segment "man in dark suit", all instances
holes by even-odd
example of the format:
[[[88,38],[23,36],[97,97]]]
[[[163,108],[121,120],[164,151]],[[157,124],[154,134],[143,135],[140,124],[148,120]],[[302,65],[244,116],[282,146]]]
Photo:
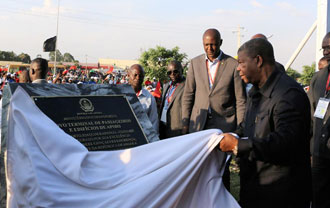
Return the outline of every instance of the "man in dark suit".
[[[330,80],[329,65],[327,67],[315,73],[311,81],[308,93],[310,101],[313,120],[313,130],[312,167],[313,189],[313,207],[318,208],[323,208],[330,207],[330,145],[326,145],[330,143],[330,112],[329,108],[330,90],[329,86]],[[323,54],[326,59],[330,59],[330,31],[324,38],[322,44]]]
[[[231,134],[225,133],[223,138],[220,143],[220,150],[227,152],[232,152],[238,156],[240,160],[240,203],[243,208],[280,208],[306,208],[310,206],[311,184],[310,161],[309,157],[310,123],[309,103],[308,98],[302,87],[291,78],[276,68],[273,49],[272,45],[266,40],[259,38],[248,41],[242,45],[238,51],[238,66],[237,70],[245,83],[252,83],[253,87],[249,92],[245,117],[241,127],[235,132],[246,139],[239,139]]]
[[[182,64],[178,61],[171,61],[167,68],[167,74],[171,81],[167,83],[163,86],[163,90],[162,97],[160,112],[160,128],[159,130],[160,134],[160,138],[163,139],[178,136],[182,134],[182,97],[185,83],[185,79],[183,75],[182,76],[183,71]]]

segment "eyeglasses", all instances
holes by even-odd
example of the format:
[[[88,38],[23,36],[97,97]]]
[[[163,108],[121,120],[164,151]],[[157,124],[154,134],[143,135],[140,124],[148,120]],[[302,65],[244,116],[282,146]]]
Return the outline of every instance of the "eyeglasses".
[[[175,69],[176,70],[171,71],[167,71],[167,74],[168,76],[172,74],[173,72],[174,75],[179,73],[179,71]]]

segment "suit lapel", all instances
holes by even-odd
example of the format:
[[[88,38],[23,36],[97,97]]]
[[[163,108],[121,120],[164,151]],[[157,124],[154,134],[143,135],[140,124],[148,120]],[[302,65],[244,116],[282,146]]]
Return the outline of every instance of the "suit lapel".
[[[169,108],[173,105],[172,104],[179,93],[183,90],[183,85],[184,87],[183,83],[185,82],[183,82],[179,84],[176,89],[174,93],[170,103],[169,104],[168,108]]]
[[[325,96],[327,81],[328,77],[328,73],[324,73],[323,77],[322,75],[322,80],[321,82],[317,82],[321,84],[318,86],[320,90],[318,92],[320,93],[319,96],[321,98]],[[327,121],[327,120],[330,116],[330,112],[328,109],[324,118],[325,121]],[[328,100],[330,97],[330,96],[327,96]],[[324,69],[322,70],[326,70],[328,69]],[[317,102],[316,105],[318,104]],[[328,108],[329,110],[329,105]]]
[[[317,83],[319,84],[318,87],[315,89],[319,89],[318,92],[319,92],[319,96],[320,98],[325,96],[324,95],[324,94],[326,90],[326,86],[328,77],[328,73],[324,73],[324,75],[322,77],[322,81]]]
[[[218,85],[220,80],[221,80],[222,76],[222,75],[224,72],[225,67],[227,62],[226,61],[225,56],[227,56],[223,53],[220,60],[220,64],[218,69],[217,70],[216,77],[215,77],[213,85],[210,91],[210,95],[213,92],[214,88]]]
[[[205,85],[207,91],[206,92],[210,93],[210,89],[209,82],[208,72],[206,66],[206,55],[202,56],[201,55],[201,60],[198,62],[202,65],[196,69],[201,69],[200,74],[202,81],[203,84],[204,82],[204,87]]]
[[[170,85],[169,84],[168,82],[164,87],[162,95],[162,97],[161,110],[164,106],[166,97],[167,90],[168,91]]]

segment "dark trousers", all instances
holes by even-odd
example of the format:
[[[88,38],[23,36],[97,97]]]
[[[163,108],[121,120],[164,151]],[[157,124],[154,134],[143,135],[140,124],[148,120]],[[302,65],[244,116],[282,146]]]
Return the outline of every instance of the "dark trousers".
[[[229,168],[231,160],[230,158],[227,163],[225,167],[225,169],[222,178],[223,183],[227,190],[230,191],[230,172]],[[212,116],[213,115],[208,115],[208,117],[205,125],[204,130],[209,129],[220,129],[222,128],[218,126]],[[225,162],[226,158],[225,156],[224,159],[223,163]]]
[[[312,207],[315,208],[329,208],[330,206],[330,159],[314,156],[313,155],[312,170],[313,198]]]

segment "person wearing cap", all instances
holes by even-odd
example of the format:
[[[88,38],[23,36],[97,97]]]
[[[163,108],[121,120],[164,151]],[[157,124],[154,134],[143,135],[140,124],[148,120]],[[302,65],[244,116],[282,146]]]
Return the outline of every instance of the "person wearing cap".
[[[154,76],[153,81],[151,85],[152,85],[152,88],[156,88],[157,84],[157,80]]]
[[[160,126],[159,130],[160,134],[160,139],[164,139],[168,138],[182,135],[182,97],[184,89],[185,83],[185,78],[183,75],[183,68],[181,62],[177,61],[171,61],[168,65],[167,70],[167,74],[171,81],[165,84],[164,83],[161,102],[160,113]]]

